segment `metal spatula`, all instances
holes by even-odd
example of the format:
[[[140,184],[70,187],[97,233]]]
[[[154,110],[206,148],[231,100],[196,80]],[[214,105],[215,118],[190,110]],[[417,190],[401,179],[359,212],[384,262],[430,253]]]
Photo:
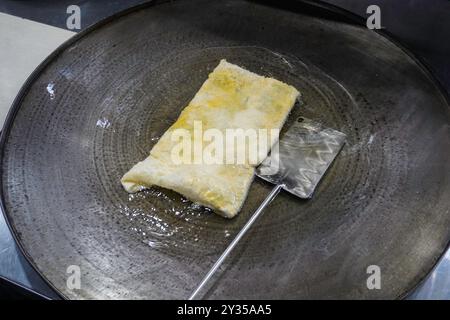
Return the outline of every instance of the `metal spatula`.
[[[277,145],[272,148],[271,154],[260,165],[255,172],[257,176],[276,185],[215,263],[188,299],[194,300],[233,249],[260,215],[268,204],[274,199],[281,189],[285,190],[301,198],[311,198],[316,187],[328,168],[343,146],[346,135],[340,132],[323,126],[319,123],[301,117],[288,129]]]

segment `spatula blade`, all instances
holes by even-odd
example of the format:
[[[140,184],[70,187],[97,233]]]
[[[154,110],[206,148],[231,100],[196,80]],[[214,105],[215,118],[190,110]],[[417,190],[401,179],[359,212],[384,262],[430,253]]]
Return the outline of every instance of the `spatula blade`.
[[[336,130],[325,127],[321,124],[312,120],[301,117],[291,126],[281,138],[278,144],[272,148],[271,154],[260,164],[256,171],[257,176],[265,180],[274,184],[281,184],[283,189],[301,198],[311,198],[314,191],[319,182],[343,146],[346,136],[345,134]]]

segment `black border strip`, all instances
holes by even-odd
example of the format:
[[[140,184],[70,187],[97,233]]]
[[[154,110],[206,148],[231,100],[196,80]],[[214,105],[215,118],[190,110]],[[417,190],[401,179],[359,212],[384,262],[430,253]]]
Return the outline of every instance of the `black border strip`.
[[[3,282],[7,290],[9,288],[7,287],[12,287],[12,290],[17,291],[18,295],[20,295],[20,298],[26,299],[39,300],[52,300],[51,298],[28,287],[22,284],[12,280],[6,277],[0,276],[0,286]]]
[[[19,91],[10,108],[6,117],[0,137],[0,209],[18,247],[23,255],[34,270],[56,294],[58,296],[63,299],[69,299],[53,285],[38,268],[33,261],[32,257],[27,253],[19,239],[18,234],[10,220],[4,203],[3,180],[3,161],[5,148],[10,130],[21,104],[29,89],[45,68],[58,56],[69,47],[85,36],[105,25],[115,20],[128,14],[151,6],[173,1],[174,0],[149,0],[148,2],[129,8],[114,14],[88,27],[75,35],[64,42],[57,48],[43,61],[38,66],[27,79]],[[293,1],[288,5],[284,2],[279,2],[268,0],[264,0],[260,1],[250,0],[251,1],[288,10],[294,4],[297,10],[311,15],[316,14],[322,15],[327,12],[336,17],[340,16],[346,20],[360,26],[365,26],[365,19],[358,15],[347,10],[325,2],[321,0],[297,0]],[[400,43],[392,34],[385,30],[372,30],[382,36],[397,46],[411,58],[424,71],[431,81],[435,84],[450,108],[450,96],[442,84],[432,72],[428,64],[422,59],[413,54],[411,50],[406,46]],[[405,293],[397,297],[397,299],[402,299],[406,298],[425,282],[428,276],[442,260],[450,245],[450,238],[445,250],[426,274],[416,285],[411,288],[405,290]]]

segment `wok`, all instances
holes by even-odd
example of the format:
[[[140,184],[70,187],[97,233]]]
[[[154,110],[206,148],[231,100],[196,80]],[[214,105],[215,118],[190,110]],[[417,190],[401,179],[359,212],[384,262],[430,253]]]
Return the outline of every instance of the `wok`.
[[[28,259],[43,277],[64,297],[75,299],[98,298],[186,298],[272,187],[255,179],[241,213],[235,219],[226,220],[170,191],[156,188],[130,196],[120,186],[120,177],[134,164],[145,157],[161,135],[175,120],[220,59],[224,58],[257,73],[277,78],[298,88],[303,93],[302,104],[295,107],[292,117],[303,115],[347,134],[347,143],[319,186],[313,199],[304,202],[284,192],[271,203],[265,214],[225,264],[207,291],[205,298],[289,298],[402,298],[423,279],[446,249],[450,236],[450,158],[449,105],[445,95],[426,68],[403,48],[383,34],[369,30],[348,14],[327,5],[292,2],[281,7],[265,2],[195,0],[191,1],[152,2],[114,16],[80,33],[57,49],[30,77],[14,102],[1,136],[1,195],[3,209],[16,238]],[[366,286],[372,264],[381,270],[381,289],[371,290]],[[73,269],[80,268],[81,288],[66,286]]]

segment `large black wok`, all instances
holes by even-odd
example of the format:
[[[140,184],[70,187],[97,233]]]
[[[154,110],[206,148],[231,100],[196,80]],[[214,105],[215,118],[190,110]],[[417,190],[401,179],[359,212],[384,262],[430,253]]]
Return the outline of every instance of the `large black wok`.
[[[286,193],[280,194],[227,262],[206,294],[205,298],[401,298],[420,282],[432,268],[446,248],[450,237],[450,161],[449,104],[431,76],[418,61],[386,37],[355,22],[346,15],[329,8],[292,2],[288,8],[247,1],[196,1],[153,2],[109,19],[75,36],[56,51],[31,76],[16,99],[2,133],[1,186],[3,208],[16,237],[29,260],[57,291],[67,298],[186,298],[214,261],[272,187],[261,181],[254,182],[242,212],[234,220],[227,220],[191,203],[176,193],[156,188],[130,197],[122,188],[118,179],[134,164],[145,157],[160,136],[177,117],[221,58],[261,74],[271,76],[293,85],[302,92],[304,104],[293,111],[348,134],[347,144],[321,183],[312,200],[302,201]],[[373,264],[381,269],[381,290],[367,289],[368,268]],[[81,273],[81,289],[67,287],[67,279],[78,266]]]

